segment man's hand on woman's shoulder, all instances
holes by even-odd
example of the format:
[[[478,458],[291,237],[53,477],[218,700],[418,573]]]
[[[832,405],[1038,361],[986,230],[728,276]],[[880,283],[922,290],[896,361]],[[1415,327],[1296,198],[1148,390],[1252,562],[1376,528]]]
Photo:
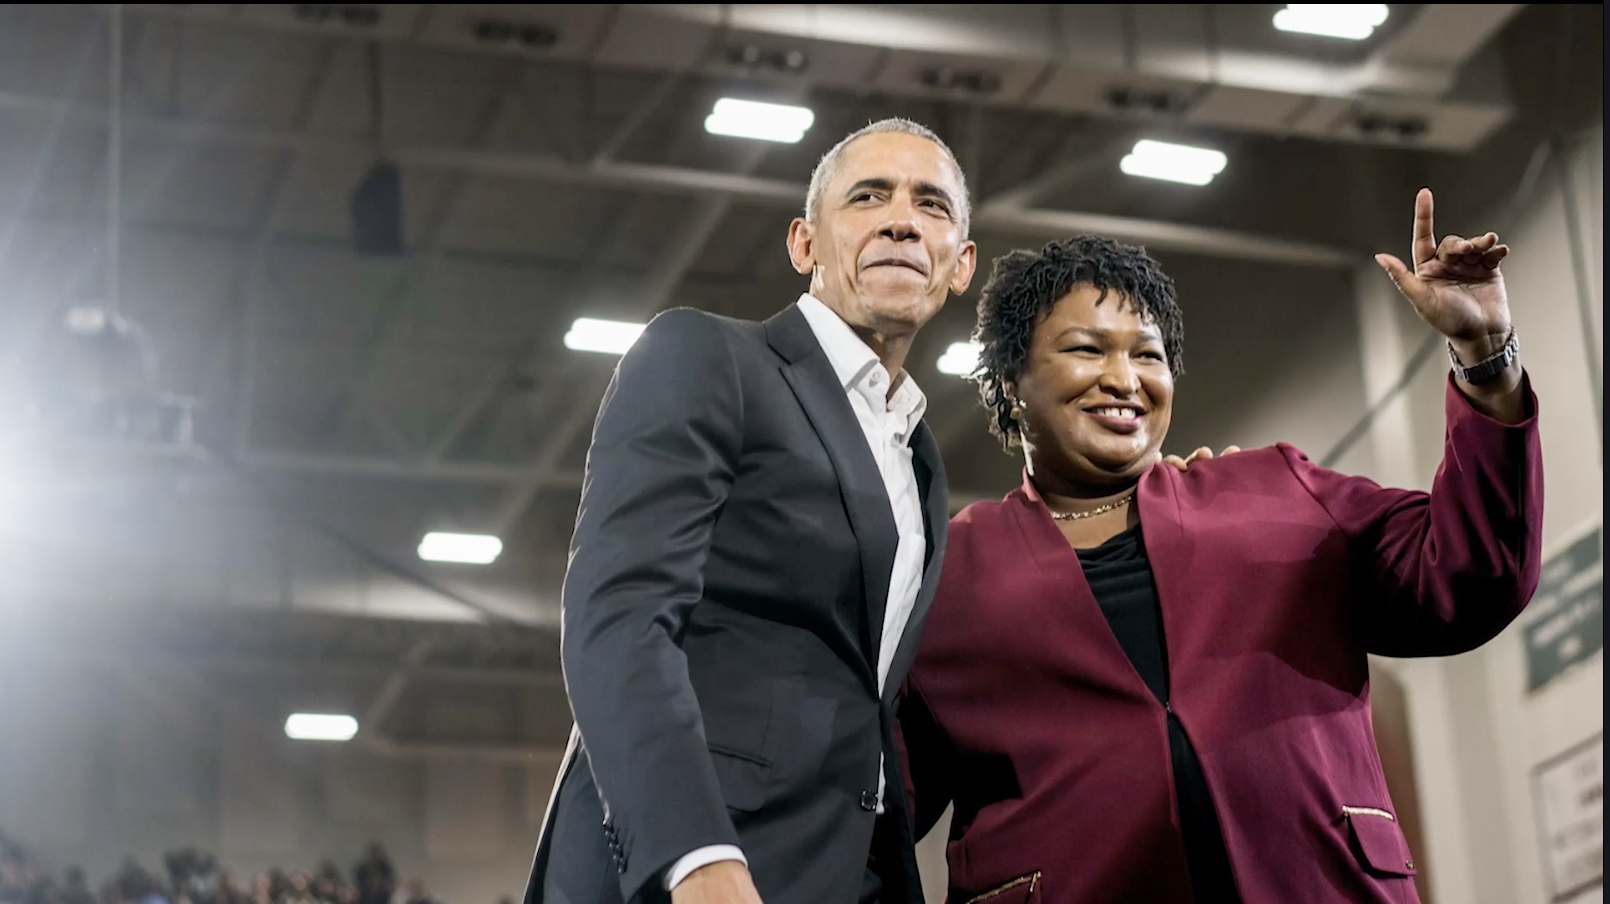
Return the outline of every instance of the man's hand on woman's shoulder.
[[[1203,446],[1194,451],[1186,458],[1182,459],[1175,454],[1164,457],[1163,462],[1173,466],[1184,473],[1192,463],[1214,459],[1215,455],[1210,447]],[[1240,447],[1232,445],[1226,447],[1220,455],[1230,455],[1241,451]]]

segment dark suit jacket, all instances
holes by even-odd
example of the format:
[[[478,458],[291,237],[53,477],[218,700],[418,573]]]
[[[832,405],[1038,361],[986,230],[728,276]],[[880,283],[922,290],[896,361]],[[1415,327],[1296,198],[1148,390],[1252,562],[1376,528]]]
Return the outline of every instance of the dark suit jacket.
[[[880,753],[898,770],[893,738],[893,704],[938,580],[949,510],[936,444],[924,424],[911,438],[928,531],[928,560],[922,586],[884,693],[878,691],[876,660],[898,534],[881,476],[844,390],[802,313],[794,305],[762,324],[676,309],[656,317],[620,364],[598,414],[563,593],[562,664],[579,734],[550,806],[527,895],[527,904],[662,900],[664,871],[690,850],[719,843],[740,845],[767,904],[853,904],[861,887],[872,840]],[[879,856],[891,901],[921,901],[903,794],[888,793],[886,807],[904,841]],[[896,770],[888,787],[904,787]]]
[[[1367,655],[1430,656],[1468,651],[1496,635],[1523,609],[1538,581],[1544,486],[1536,421],[1508,427],[1481,415],[1449,385],[1445,457],[1429,494],[1393,489],[1318,467],[1289,445],[1253,450],[1192,466],[1186,474],[1158,465],[1139,486],[1140,523],[1159,598],[1173,705],[1200,759],[1223,829],[1234,876],[1245,904],[1415,901],[1413,858],[1395,821],[1371,727]],[[957,806],[948,849],[953,904],[1028,876],[991,903],[1120,904],[1191,900],[1171,773],[1166,714],[1126,657],[1091,593],[1078,560],[1028,481],[999,503],[975,503],[953,520],[941,585],[899,713],[922,836],[952,798]]]

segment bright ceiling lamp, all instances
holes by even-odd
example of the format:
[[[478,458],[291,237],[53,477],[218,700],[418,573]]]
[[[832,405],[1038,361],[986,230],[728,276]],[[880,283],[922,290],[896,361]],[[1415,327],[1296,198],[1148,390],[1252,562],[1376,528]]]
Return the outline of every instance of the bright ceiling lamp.
[[[302,740],[344,742],[354,737],[358,729],[358,721],[350,715],[336,714],[295,713],[287,718],[284,727],[285,735],[291,739]]]
[[[1388,6],[1384,4],[1288,4],[1274,15],[1273,24],[1281,31],[1316,35],[1349,40],[1362,40],[1370,37],[1375,29],[1386,21],[1389,15]]]
[[[1227,166],[1227,156],[1220,151],[1151,140],[1140,140],[1120,162],[1120,170],[1128,175],[1200,186],[1207,184]]]
[[[942,373],[955,376],[968,376],[976,370],[981,352],[982,346],[975,342],[959,342],[951,344],[937,362],[936,367]]]
[[[439,532],[432,532],[425,535],[418,548],[420,558],[427,561],[472,564],[489,564],[496,560],[502,551],[502,542],[496,536]]]
[[[814,123],[814,113],[808,108],[727,98],[716,101],[713,111],[705,120],[705,129],[712,134],[793,144],[800,141]]]
[[[578,318],[564,337],[565,347],[576,350],[622,355],[633,345],[645,327],[641,324],[590,318]]]

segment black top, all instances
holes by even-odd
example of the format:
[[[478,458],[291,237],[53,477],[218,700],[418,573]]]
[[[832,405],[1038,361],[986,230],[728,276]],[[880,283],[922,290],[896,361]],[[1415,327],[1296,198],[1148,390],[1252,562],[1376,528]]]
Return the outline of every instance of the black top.
[[[1076,550],[1088,584],[1111,629],[1143,681],[1165,708],[1169,708],[1169,677],[1159,601],[1139,524],[1095,548]],[[1170,708],[1167,719],[1175,789],[1179,807],[1185,849],[1196,902],[1238,902],[1220,827],[1199,761],[1182,725]]]

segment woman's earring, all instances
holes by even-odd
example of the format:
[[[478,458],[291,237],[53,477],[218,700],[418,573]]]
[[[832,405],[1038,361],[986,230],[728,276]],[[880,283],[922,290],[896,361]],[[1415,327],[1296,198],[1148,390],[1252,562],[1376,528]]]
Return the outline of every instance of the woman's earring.
[[[1019,401],[1014,399],[1009,414],[1010,419],[1015,422],[1021,420],[1023,412],[1023,404]]]

